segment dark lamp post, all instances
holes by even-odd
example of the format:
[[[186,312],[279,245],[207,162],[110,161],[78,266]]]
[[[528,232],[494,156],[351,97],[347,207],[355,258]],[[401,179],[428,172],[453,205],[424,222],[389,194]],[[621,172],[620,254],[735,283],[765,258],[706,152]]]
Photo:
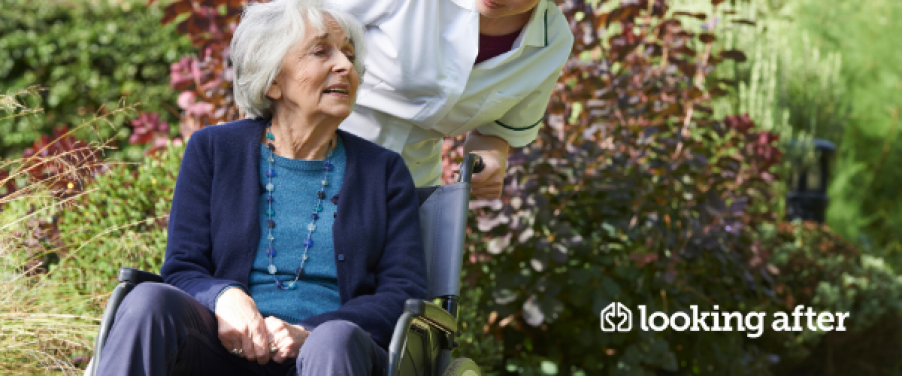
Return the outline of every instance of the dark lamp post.
[[[820,139],[813,139],[814,159],[801,158],[805,150],[798,150],[797,146],[808,146],[808,143],[801,144],[794,141],[790,143],[790,147],[796,149],[794,155],[789,184],[789,191],[787,195],[787,220],[793,220],[798,219],[814,221],[824,223],[826,209],[829,202],[827,191],[830,178],[830,163],[835,153],[836,146],[828,141]]]

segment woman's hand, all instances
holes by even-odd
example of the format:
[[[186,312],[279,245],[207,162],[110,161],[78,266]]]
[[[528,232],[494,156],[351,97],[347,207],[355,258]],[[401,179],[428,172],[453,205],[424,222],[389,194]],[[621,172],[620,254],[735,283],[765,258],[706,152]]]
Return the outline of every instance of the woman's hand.
[[[481,172],[473,174],[471,180],[471,191],[478,199],[498,199],[501,195],[507,167],[507,160],[509,152],[509,144],[504,140],[498,137],[483,135],[474,129],[468,135],[463,148],[465,154],[471,152],[480,156],[483,160],[485,167]]]
[[[239,288],[228,288],[219,298],[216,303],[215,312],[218,322],[218,335],[223,346],[230,352],[234,349],[241,350],[240,356],[250,361],[256,361],[260,364],[266,364],[270,359],[270,339],[268,334],[267,327],[252,298]]]
[[[300,349],[306,340],[310,332],[303,327],[298,325],[291,325],[275,317],[271,316],[264,320],[270,337],[272,338],[272,344],[276,350],[271,359],[280,365],[285,360],[290,358],[293,359],[298,357]]]

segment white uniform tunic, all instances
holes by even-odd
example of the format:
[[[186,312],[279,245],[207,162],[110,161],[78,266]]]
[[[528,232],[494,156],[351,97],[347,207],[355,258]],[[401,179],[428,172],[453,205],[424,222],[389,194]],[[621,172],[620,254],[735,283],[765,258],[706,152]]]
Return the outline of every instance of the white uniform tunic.
[[[417,186],[440,185],[442,139],[446,136],[456,137],[477,128],[481,134],[499,136],[514,147],[524,146],[535,139],[552,91],[572,48],[573,37],[565,17],[551,0],[540,1],[529,22],[516,40],[511,51],[474,65],[478,53],[479,13],[473,0],[336,0],[330,5],[355,15],[366,27],[366,73],[358,92],[355,110],[342,124],[341,128],[400,153],[409,167]]]

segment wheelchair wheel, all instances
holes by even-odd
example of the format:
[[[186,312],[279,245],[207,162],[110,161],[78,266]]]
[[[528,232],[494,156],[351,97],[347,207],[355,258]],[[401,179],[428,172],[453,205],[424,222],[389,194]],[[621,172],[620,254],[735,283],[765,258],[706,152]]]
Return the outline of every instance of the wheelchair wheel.
[[[443,372],[442,376],[482,376],[479,366],[474,361],[468,358],[455,358],[449,365],[447,369]]]

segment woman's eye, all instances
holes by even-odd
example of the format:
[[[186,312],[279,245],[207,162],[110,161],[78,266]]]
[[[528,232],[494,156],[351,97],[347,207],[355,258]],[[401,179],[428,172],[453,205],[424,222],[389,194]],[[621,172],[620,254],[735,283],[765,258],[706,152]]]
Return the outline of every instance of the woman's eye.
[[[345,54],[348,60],[352,62],[355,62],[356,56],[355,54],[351,53],[347,53]]]
[[[326,49],[322,48],[319,48],[315,50],[314,50],[313,54],[316,56],[325,56],[329,53],[328,52]]]

